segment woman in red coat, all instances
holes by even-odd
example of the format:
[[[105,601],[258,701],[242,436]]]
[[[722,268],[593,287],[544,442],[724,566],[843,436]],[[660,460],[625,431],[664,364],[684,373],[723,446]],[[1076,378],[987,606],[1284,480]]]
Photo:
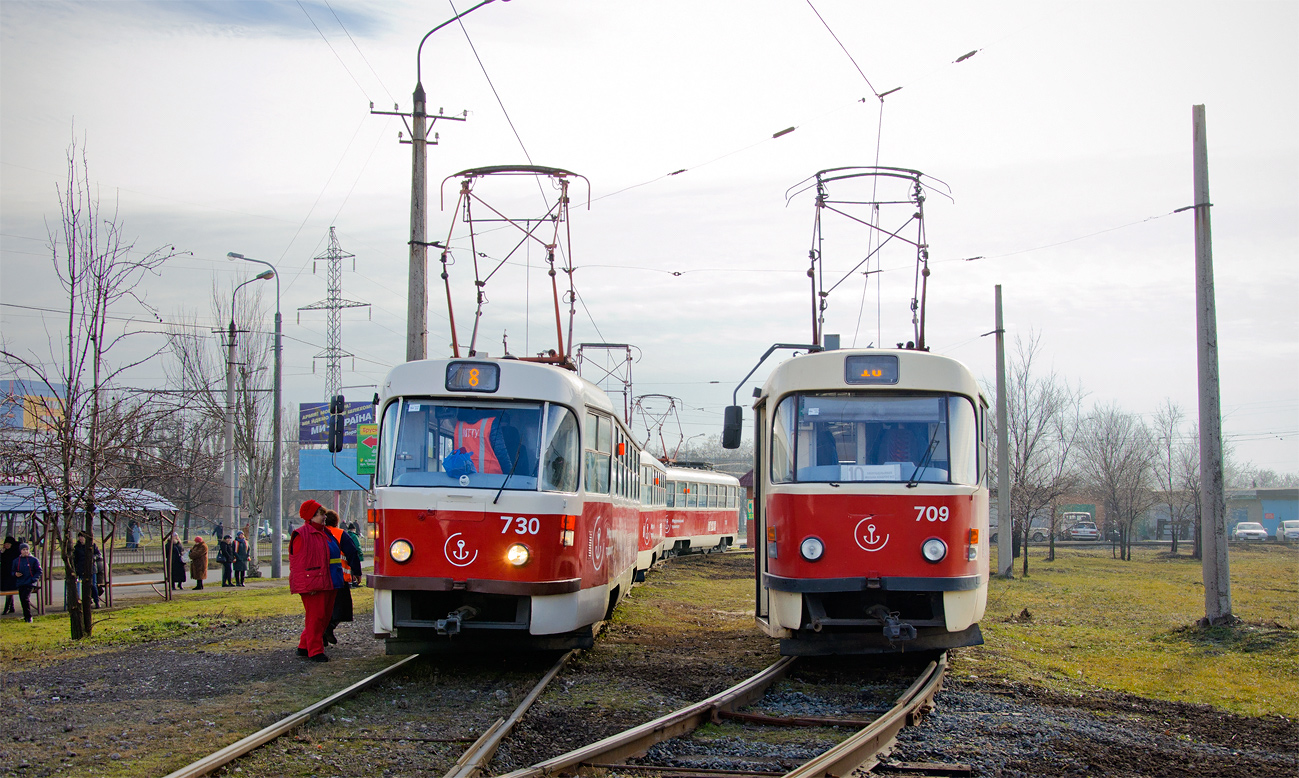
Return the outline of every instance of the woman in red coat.
[[[332,613],[335,591],[343,586],[342,559],[338,544],[324,526],[326,511],[316,500],[308,500],[300,507],[300,516],[305,522],[293,532],[289,546],[290,568],[290,590],[302,597],[305,617],[297,654],[315,661],[328,661],[328,657],[323,653],[324,637]]]

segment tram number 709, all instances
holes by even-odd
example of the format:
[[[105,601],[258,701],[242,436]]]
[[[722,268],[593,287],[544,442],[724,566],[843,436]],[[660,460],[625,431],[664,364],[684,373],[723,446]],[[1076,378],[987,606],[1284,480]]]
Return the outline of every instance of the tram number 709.
[[[536,535],[539,531],[539,518],[534,518],[503,516],[499,517],[504,523],[502,534],[506,534],[513,526],[515,533],[521,535]]]
[[[916,521],[919,522],[923,519],[933,522],[937,521],[944,522],[948,521],[950,517],[949,506],[931,506],[912,506],[917,512]]]

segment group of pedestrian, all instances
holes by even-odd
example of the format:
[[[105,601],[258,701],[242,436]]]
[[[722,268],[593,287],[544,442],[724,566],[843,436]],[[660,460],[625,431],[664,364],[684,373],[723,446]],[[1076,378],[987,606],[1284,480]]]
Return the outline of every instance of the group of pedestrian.
[[[98,545],[94,543],[93,535],[85,531],[79,531],[73,550],[73,560],[76,585],[79,591],[83,581],[90,581],[94,608],[101,607],[101,598],[106,592],[106,573],[104,556]]]
[[[341,530],[338,514],[325,508],[316,500],[306,500],[299,509],[303,524],[293,531],[289,545],[290,569],[290,591],[301,596],[304,608],[304,626],[297,649],[298,656],[321,662],[330,660],[324,652],[326,644],[338,644],[334,631],[341,622],[354,620],[350,589],[360,584],[361,568],[360,543],[354,532]]]
[[[196,536],[187,553],[177,533],[173,533],[167,544],[166,553],[170,561],[170,584],[173,589],[182,590],[188,576],[196,581],[193,590],[201,590],[208,573],[210,545],[200,536]],[[218,542],[216,561],[222,565],[222,587],[244,587],[251,552],[244,532],[240,531],[234,539],[228,534]]]
[[[24,622],[33,622],[30,598],[32,590],[39,582],[43,572],[37,558],[31,555],[28,543],[17,541],[13,536],[7,536],[3,543],[3,549],[0,553],[0,590],[7,592],[17,592],[22,610]],[[3,614],[16,613],[12,594],[6,594]]]

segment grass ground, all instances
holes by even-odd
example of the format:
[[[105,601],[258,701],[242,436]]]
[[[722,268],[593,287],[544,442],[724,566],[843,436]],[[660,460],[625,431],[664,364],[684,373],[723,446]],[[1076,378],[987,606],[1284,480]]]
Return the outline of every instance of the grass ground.
[[[1299,715],[1299,549],[1271,544],[1230,548],[1232,611],[1243,622],[1235,627],[1199,628],[1194,623],[1205,614],[1200,562],[1184,555],[1172,558],[1160,550],[1137,548],[1132,562],[1113,559],[1109,548],[1058,550],[1055,562],[1045,562],[1043,549],[1031,548],[1029,576],[1009,580],[993,579],[982,629],[987,645],[960,653],[952,671],[969,676],[998,677],[1075,693],[1099,689],[1173,701],[1204,703],[1244,715],[1280,714],[1292,718]]]

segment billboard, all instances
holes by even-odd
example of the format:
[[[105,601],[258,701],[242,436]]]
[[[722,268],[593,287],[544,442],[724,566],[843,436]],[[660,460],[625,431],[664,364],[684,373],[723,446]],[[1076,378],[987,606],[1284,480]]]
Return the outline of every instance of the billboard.
[[[52,395],[50,387],[39,381],[4,380],[0,382],[0,429],[18,429],[49,430],[52,426],[49,420],[61,418],[62,412],[58,403],[54,398],[67,396],[63,385],[54,385]]]
[[[347,449],[336,454],[323,450],[300,450],[299,455],[299,482],[298,489],[302,491],[359,491],[367,489],[370,482],[370,475],[357,473],[356,449]],[[337,468],[333,465],[337,456]]]
[[[326,445],[328,436],[329,403],[300,403],[300,418],[299,443],[305,445],[313,444]],[[344,417],[344,444],[355,446],[357,441],[357,427],[361,424],[371,424],[375,422],[374,416],[375,408],[371,402],[347,402]]]

